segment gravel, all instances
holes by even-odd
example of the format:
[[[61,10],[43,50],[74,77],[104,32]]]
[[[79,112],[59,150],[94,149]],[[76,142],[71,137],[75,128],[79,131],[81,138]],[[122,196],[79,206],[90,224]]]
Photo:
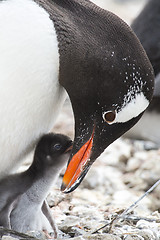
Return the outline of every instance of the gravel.
[[[68,194],[64,194],[59,191],[64,171],[49,194],[47,199],[54,217],[59,229],[59,239],[72,239],[76,240],[85,239],[97,239],[122,240],[141,239],[146,240],[151,239],[160,239],[160,214],[158,210],[160,209],[160,186],[157,187],[149,196],[145,197],[133,211],[127,215],[125,219],[119,219],[112,223],[111,222],[140,197],[159,179],[160,165],[159,166],[160,154],[160,150],[145,151],[143,142],[135,142],[121,138],[108,147],[106,150],[93,165],[89,172],[79,187],[72,193]],[[64,106],[54,131],[65,133],[65,128],[68,135],[73,137],[73,118],[69,101],[67,101]],[[31,232],[29,234],[38,239],[47,239],[43,232]],[[95,234],[91,233],[108,223],[107,227],[99,231]],[[7,238],[3,236],[2,240],[15,240],[12,238]],[[11,235],[15,238],[23,239],[15,235]]]

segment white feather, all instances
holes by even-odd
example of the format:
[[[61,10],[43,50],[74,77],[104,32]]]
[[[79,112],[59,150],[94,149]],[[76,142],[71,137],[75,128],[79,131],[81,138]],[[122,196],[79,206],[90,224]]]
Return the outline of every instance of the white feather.
[[[149,103],[149,102],[146,98],[143,93],[138,93],[140,94],[136,94],[134,98],[131,99],[131,101],[122,107],[122,109],[118,112],[114,121],[114,123],[119,123],[126,122],[136,117],[141,113],[148,107]]]
[[[141,113],[148,107],[149,103],[149,102],[146,98],[143,93],[137,93],[139,94],[135,94],[135,95],[128,103],[128,95],[125,95],[124,98],[124,102],[122,107],[117,113],[116,111],[116,115],[115,120],[109,123],[110,125],[116,123],[123,123],[128,121],[136,117]],[[108,112],[103,112],[103,117],[104,115]]]
[[[51,129],[58,112],[65,98],[65,90],[60,86],[58,81],[59,65],[58,43],[55,30],[53,23],[50,19],[48,13],[34,2],[30,0],[11,0],[0,2],[0,147],[1,151],[0,166],[0,176],[2,176],[12,168],[19,160],[21,156],[29,146],[33,142],[42,134]]]

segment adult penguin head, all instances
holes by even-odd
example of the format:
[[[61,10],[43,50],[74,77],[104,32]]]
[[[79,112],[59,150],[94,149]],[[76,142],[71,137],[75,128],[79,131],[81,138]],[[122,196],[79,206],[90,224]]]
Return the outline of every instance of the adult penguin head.
[[[66,90],[71,100],[75,121],[75,135],[73,147],[69,163],[63,181],[61,189],[66,193],[73,191],[80,183],[86,174],[92,164],[101,153],[114,141],[133,126],[139,119],[149,104],[153,95],[154,77],[153,70],[148,58],[139,41],[129,26],[118,17],[112,13],[104,10],[87,0],[55,0],[52,2],[48,1],[47,9],[53,22],[57,32],[57,37],[59,44],[60,63],[59,78],[59,82]],[[46,1],[41,0],[41,5],[44,1],[43,7],[46,7]]]
[[[66,72],[69,72],[67,77],[68,81],[63,84],[68,93],[72,104],[75,120],[75,135],[74,144],[68,167],[64,176],[61,189],[65,193],[73,191],[80,183],[85,176],[92,164],[101,153],[114,141],[133,126],[140,118],[151,100],[153,92],[154,77],[152,68],[150,63],[138,40],[128,27],[124,25],[120,28],[117,27],[116,31],[109,30],[103,31],[102,43],[99,37],[94,47],[88,46],[88,50],[79,63],[78,62],[72,63],[72,70],[68,66]]]

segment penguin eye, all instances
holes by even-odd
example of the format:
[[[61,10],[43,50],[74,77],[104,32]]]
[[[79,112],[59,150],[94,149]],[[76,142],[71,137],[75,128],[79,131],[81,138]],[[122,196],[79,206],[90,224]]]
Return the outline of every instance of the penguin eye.
[[[113,122],[115,120],[116,116],[116,112],[114,110],[112,111],[108,111],[104,113],[103,112],[103,117],[104,121],[105,121],[109,124]]]
[[[58,143],[53,146],[53,150],[59,151],[61,148],[62,147],[61,144]]]

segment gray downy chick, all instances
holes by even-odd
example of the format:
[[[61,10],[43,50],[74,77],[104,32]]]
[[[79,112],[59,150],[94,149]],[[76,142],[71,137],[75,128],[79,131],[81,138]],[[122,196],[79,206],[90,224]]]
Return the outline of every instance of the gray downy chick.
[[[22,194],[19,198],[10,216],[11,229],[21,232],[25,232],[35,230],[45,230],[49,232],[54,231],[55,239],[57,236],[57,232],[55,224],[50,212],[49,208],[45,200],[47,196],[50,189],[53,185],[60,172],[69,158],[70,151],[72,147],[72,142],[67,136],[59,134],[47,134],[41,138],[36,148],[35,152],[34,159],[36,159],[36,166],[32,165],[31,168],[34,176],[36,175],[32,184],[27,191]]]
[[[40,161],[35,156],[32,165],[24,172],[18,173],[7,176],[0,180],[0,226],[7,227],[5,228],[10,228],[10,214],[15,205],[17,201],[19,196],[25,192],[30,187],[37,177],[38,176],[36,176],[39,170],[39,163]]]
[[[22,232],[26,232],[32,230],[45,230],[54,231],[56,237],[57,233],[53,218],[50,213],[49,208],[45,200],[46,197],[51,187],[52,186],[61,170],[67,161],[69,157],[70,151],[72,147],[72,141],[66,135],[56,134],[51,133],[43,136],[38,143],[35,150],[34,159],[32,164],[28,170],[23,173],[19,174],[12,175],[8,177],[8,183],[7,187],[1,184],[2,191],[0,196],[4,200],[1,208],[1,225],[6,227],[10,227],[15,230]],[[6,197],[7,199],[6,204],[3,204]],[[5,183],[4,179],[0,182]]]

